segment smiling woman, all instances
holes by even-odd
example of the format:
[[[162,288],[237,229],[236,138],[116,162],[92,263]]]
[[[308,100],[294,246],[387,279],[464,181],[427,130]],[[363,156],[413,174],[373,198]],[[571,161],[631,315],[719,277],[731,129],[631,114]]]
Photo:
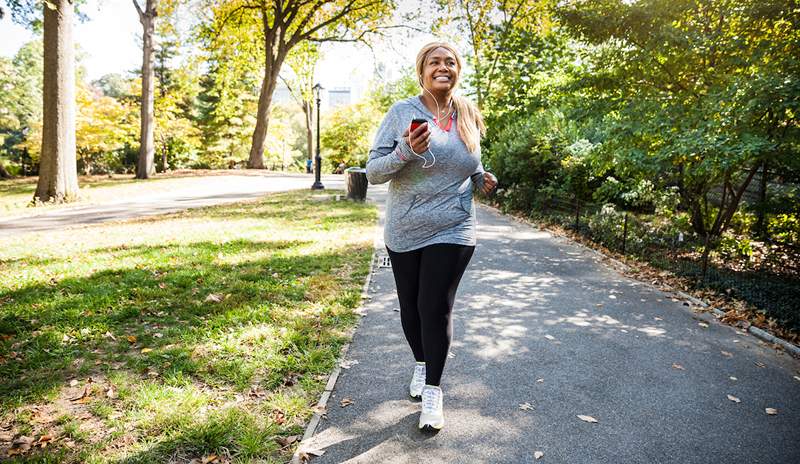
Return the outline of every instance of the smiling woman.
[[[498,179],[484,170],[480,158],[480,138],[486,129],[481,116],[475,105],[466,98],[454,95],[462,68],[461,59],[454,46],[435,41],[423,47],[416,58],[417,77],[423,94],[394,103],[381,124],[367,162],[367,177],[372,184],[390,182],[384,236],[397,288],[403,331],[416,361],[408,394],[423,401],[419,429],[440,430],[444,423],[440,383],[453,332],[451,316],[456,290],[475,248],[475,207],[471,198],[474,186],[489,194],[495,187]]]

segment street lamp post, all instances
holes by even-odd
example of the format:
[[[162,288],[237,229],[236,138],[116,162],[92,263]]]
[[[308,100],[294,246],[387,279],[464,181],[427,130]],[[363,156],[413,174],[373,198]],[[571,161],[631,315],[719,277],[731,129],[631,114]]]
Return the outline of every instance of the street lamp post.
[[[321,181],[321,157],[320,134],[320,106],[321,102],[320,93],[323,88],[318,82],[313,88],[316,93],[317,119],[317,131],[316,135],[317,141],[317,148],[315,160],[315,181],[311,187],[311,189],[325,189]]]

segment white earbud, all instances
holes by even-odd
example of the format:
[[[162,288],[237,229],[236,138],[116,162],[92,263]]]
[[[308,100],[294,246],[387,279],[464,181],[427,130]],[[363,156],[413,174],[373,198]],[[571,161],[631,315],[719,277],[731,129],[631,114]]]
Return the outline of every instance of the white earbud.
[[[437,108],[437,117],[436,115],[437,122],[439,121],[441,114],[437,99],[424,85],[422,79],[423,75],[419,73],[419,82],[421,87],[430,94],[432,98],[433,98]],[[424,160],[422,168],[430,168],[435,164],[436,160],[435,154],[431,151],[429,146],[427,152],[431,154],[433,160],[431,164],[426,166],[427,160],[425,157],[418,154],[412,149],[411,151],[418,157]],[[453,99],[451,97],[448,108],[448,112],[452,110]]]

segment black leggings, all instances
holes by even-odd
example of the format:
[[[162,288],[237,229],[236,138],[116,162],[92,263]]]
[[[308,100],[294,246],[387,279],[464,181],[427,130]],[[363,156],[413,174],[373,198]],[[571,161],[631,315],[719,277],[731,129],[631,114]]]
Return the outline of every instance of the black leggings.
[[[439,385],[452,338],[452,325],[451,314],[457,287],[476,247],[452,244],[434,244],[415,250],[399,253],[388,249],[397,289],[401,312],[401,321],[405,336],[413,352],[416,361],[426,363],[426,385]]]

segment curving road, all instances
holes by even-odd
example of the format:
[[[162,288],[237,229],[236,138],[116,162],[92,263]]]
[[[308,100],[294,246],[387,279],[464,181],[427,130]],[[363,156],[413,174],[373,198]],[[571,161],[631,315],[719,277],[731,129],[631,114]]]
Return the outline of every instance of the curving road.
[[[236,202],[256,198],[269,193],[293,190],[309,189],[313,181],[313,176],[306,174],[295,174],[264,172],[257,175],[240,175],[234,174],[192,178],[194,182],[190,181],[175,190],[119,199],[103,203],[56,210],[30,217],[0,220],[0,237],[58,229],[71,226],[90,224],[170,213],[191,208]],[[324,175],[321,180],[326,189],[344,189],[344,177],[340,175]]]

